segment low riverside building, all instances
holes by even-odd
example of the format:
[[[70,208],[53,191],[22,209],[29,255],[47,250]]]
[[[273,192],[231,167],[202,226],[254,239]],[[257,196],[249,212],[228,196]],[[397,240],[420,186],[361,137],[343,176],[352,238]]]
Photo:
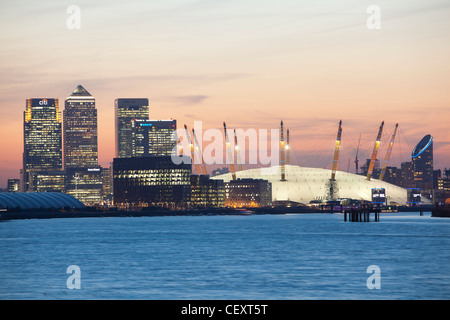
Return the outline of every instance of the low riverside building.
[[[224,199],[225,189],[223,180],[214,180],[210,179],[209,175],[191,175],[191,199],[190,208],[219,208],[224,206]]]
[[[225,184],[225,206],[237,208],[246,207],[266,207],[272,205],[272,185],[269,181],[262,179],[238,179],[236,180],[231,180]]]
[[[150,156],[148,157],[115,158],[113,162],[113,200],[115,205],[122,208],[162,207],[174,210],[187,208],[190,200],[191,174],[191,165],[188,160],[184,160],[179,164],[174,163],[171,156]]]

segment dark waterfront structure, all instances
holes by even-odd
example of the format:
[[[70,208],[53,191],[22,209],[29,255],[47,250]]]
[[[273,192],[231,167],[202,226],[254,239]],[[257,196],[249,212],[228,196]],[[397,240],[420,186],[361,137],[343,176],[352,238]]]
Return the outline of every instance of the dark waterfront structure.
[[[188,208],[190,199],[191,173],[191,166],[186,158],[182,163],[178,165],[173,162],[171,156],[152,156],[154,157],[126,158],[115,158],[113,164],[113,182],[114,204],[119,207],[125,208],[146,207],[162,207],[172,209],[184,209]]]
[[[65,109],[63,113],[64,127],[64,168],[88,168],[98,166],[97,119],[97,110],[95,107],[95,100],[87,90],[79,84],[74,91],[69,95],[65,101]]]
[[[36,191],[36,187],[33,183],[33,176],[39,172],[53,171],[62,169],[62,125],[58,99],[48,98],[39,98],[35,99],[26,99],[26,110],[24,113],[24,141],[23,168],[21,171],[21,190],[24,192],[31,192]]]
[[[55,193],[51,192],[36,192],[26,193],[20,192],[18,193],[0,193],[0,208],[5,208],[9,210],[45,210],[67,208],[75,208],[80,209],[85,207],[81,202],[69,195],[58,192]]]
[[[115,100],[115,145],[116,151],[115,153],[117,158],[125,158],[134,156],[133,151],[133,140],[132,121],[137,120],[149,120],[149,103],[148,99],[125,99],[121,98]]]
[[[133,152],[132,156],[136,157],[153,156],[171,156],[176,145],[176,120],[141,120],[137,119],[132,121],[132,140]]]
[[[223,180],[216,180],[210,179],[209,175],[191,175],[191,195],[190,208],[220,208],[224,206],[224,199],[225,189]]]
[[[430,200],[432,198],[433,190],[433,139],[431,135],[426,135],[417,145],[414,149],[411,155],[413,165],[414,179],[414,187],[422,189],[422,195]]]
[[[225,198],[224,205],[231,207],[264,207],[272,205],[272,185],[269,181],[261,179],[237,179],[225,183]]]

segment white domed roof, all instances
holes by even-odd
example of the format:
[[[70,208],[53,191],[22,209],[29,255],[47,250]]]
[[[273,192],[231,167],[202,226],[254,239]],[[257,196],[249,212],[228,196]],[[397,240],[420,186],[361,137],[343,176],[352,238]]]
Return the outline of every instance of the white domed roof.
[[[272,182],[272,195],[273,201],[282,201],[286,200],[308,204],[311,200],[326,199],[327,195],[327,188],[331,175],[331,170],[325,169],[294,166],[292,165],[286,165],[286,181],[281,181],[280,166],[276,166],[264,168],[244,170],[236,173],[237,178],[263,179]],[[372,188],[385,188],[386,195],[388,204],[394,202],[405,206],[407,199],[407,190],[405,189],[377,179],[366,180],[366,176],[358,175],[341,171],[337,171],[336,176],[336,183],[338,190],[336,196],[338,198],[347,198],[371,201],[372,193]],[[225,174],[213,177],[213,179],[220,179],[228,182],[231,178],[231,173]]]

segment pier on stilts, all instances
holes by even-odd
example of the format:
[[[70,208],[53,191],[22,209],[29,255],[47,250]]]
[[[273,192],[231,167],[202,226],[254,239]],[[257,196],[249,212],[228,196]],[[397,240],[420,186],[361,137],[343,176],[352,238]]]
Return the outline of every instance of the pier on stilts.
[[[373,212],[374,216],[374,220],[372,221],[379,222],[381,209],[376,209],[369,207],[361,207],[363,208],[345,210],[344,213],[344,221],[347,222],[347,221],[352,222],[370,222],[371,218],[370,217]]]

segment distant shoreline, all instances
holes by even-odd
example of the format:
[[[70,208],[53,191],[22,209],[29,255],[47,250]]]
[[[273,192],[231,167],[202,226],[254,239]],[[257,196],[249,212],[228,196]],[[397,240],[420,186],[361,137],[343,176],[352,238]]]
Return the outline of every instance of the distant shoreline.
[[[94,210],[57,210],[13,211],[4,211],[0,212],[0,221],[28,219],[47,219],[66,218],[113,217],[151,217],[174,216],[215,216],[226,215],[230,216],[253,215],[265,215],[294,214],[325,214],[342,213],[338,210],[323,210],[305,207],[276,207],[274,208],[250,208],[245,211],[231,208],[217,208],[193,210],[182,210],[174,211],[162,209],[157,209],[153,208],[148,210],[104,210],[100,209]],[[433,206],[424,206],[422,207],[398,207],[398,212],[434,212]],[[443,215],[434,214],[434,216],[447,216]]]

